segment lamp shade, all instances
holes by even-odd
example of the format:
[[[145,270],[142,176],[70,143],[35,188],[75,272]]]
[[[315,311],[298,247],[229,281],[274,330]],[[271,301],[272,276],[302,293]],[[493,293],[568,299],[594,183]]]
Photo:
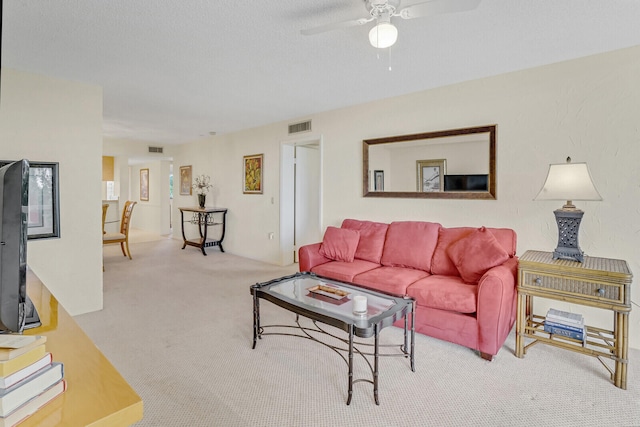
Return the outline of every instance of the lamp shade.
[[[566,163],[564,164],[551,164],[544,185],[534,200],[603,200],[595,187],[586,163]]]
[[[369,35],[369,39],[372,46],[378,48],[386,48],[392,46],[397,40],[398,35],[398,31],[396,27],[389,22],[380,22],[370,30]]]

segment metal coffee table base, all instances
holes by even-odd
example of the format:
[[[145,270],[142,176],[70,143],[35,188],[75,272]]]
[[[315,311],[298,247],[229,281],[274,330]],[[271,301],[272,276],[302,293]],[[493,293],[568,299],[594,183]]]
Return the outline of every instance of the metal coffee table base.
[[[347,339],[338,336],[322,328],[316,320],[310,320],[314,327],[305,327],[300,324],[300,315],[296,314],[295,325],[260,325],[259,298],[254,294],[254,324],[253,349],[255,349],[257,340],[267,335],[279,335],[290,336],[308,339],[319,343],[335,351],[348,365],[348,391],[347,406],[351,403],[353,392],[353,384],[360,382],[372,383],[375,403],[379,405],[378,383],[379,371],[379,357],[400,357],[409,358],[411,369],[415,373],[414,344],[415,333],[414,318],[414,302],[411,306],[411,326],[409,330],[407,314],[404,318],[404,344],[379,345],[379,330],[378,325],[374,325],[374,344],[354,341],[354,328],[350,328]],[[361,378],[355,379],[353,374],[354,362],[354,353],[360,355],[368,365],[372,374],[372,379]],[[340,342],[340,346],[330,344],[320,339],[314,335],[330,337]],[[266,328],[294,329],[291,333],[283,332],[265,332]],[[399,349],[399,352],[389,352],[390,348]],[[367,356],[373,356],[373,367],[371,362]],[[363,351],[364,347],[369,347],[368,351]],[[370,349],[373,345],[373,354]],[[381,347],[385,352],[380,352]]]

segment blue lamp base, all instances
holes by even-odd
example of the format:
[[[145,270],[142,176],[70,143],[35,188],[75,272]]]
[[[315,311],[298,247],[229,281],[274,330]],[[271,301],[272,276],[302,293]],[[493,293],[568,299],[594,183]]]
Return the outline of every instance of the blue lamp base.
[[[554,211],[559,232],[557,248],[553,251],[553,259],[562,259],[571,260],[579,262],[583,262],[584,257],[584,253],[579,247],[578,242],[579,228],[584,212],[578,209],[559,209]]]

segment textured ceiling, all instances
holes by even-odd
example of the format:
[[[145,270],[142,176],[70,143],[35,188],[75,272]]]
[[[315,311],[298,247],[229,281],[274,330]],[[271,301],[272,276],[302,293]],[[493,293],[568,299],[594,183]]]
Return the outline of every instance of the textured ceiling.
[[[303,37],[299,30],[367,16],[362,0],[26,0],[4,0],[3,66],[104,87],[104,136],[142,140],[165,144],[189,142],[207,135],[212,131],[226,133],[383,98],[636,45],[640,45],[640,0],[483,0],[474,11],[407,20],[393,19],[399,31],[399,40],[389,53],[369,46],[367,34],[372,24]],[[422,1],[403,1],[404,6]]]

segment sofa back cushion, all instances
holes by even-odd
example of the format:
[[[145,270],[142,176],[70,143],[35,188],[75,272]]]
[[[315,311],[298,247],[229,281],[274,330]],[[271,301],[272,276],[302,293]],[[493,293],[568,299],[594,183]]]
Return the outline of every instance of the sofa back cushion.
[[[359,243],[359,232],[356,230],[346,229],[329,226],[326,230],[319,251],[319,253],[325,257],[336,261],[353,262],[358,243]]]
[[[376,222],[351,219],[345,219],[342,223],[342,228],[359,231],[359,240],[355,254],[355,258],[380,264],[388,226],[388,224]]]
[[[459,276],[459,272],[454,263],[449,256],[447,252],[449,246],[477,230],[477,228],[469,227],[464,227],[448,228],[442,227],[439,231],[438,243],[434,252],[431,267],[432,274],[452,276]],[[512,229],[502,228],[486,228],[491,232],[498,242],[505,250],[510,257],[515,256],[516,250],[516,234]]]
[[[392,222],[389,226],[381,260],[381,264],[387,266],[413,268],[430,272],[432,258],[438,239],[438,231],[441,226],[437,223],[414,221],[408,221],[404,222]]]

